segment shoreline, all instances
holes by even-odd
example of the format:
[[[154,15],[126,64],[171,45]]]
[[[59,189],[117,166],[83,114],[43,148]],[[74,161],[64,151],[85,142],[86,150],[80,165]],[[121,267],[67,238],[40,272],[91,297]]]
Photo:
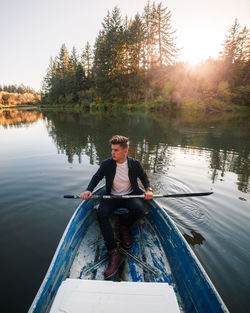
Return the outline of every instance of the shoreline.
[[[48,105],[42,104],[30,105],[32,104],[18,105],[5,105],[7,106],[0,105],[0,110],[9,109],[21,109],[25,110],[33,109],[37,110],[42,109],[59,109],[77,111],[82,111],[92,113],[127,113],[129,114],[134,113],[163,114],[169,115],[173,114],[178,115],[182,115],[186,114],[191,115],[202,115],[206,116],[215,115],[249,115],[250,118],[250,108],[247,106],[242,106],[231,104],[225,104],[221,107],[206,106],[202,104],[197,105],[191,104],[180,104],[169,107],[164,107],[160,104],[152,102],[148,103],[131,104],[117,105],[112,105],[104,103],[99,104],[95,103],[83,104],[75,104],[71,103],[67,104],[52,104]]]

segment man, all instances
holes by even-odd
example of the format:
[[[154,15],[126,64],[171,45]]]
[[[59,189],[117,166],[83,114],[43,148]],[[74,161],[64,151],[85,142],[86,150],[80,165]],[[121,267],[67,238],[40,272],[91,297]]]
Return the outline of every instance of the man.
[[[94,189],[101,179],[105,177],[106,183],[105,185],[107,194],[118,195],[139,194],[140,192],[137,180],[139,177],[145,189],[144,198],[146,200],[152,199],[153,195],[148,178],[139,161],[128,157],[129,142],[127,137],[116,135],[110,139],[110,143],[112,146],[112,158],[107,159],[102,162],[98,170],[92,178],[87,188],[88,189],[79,195],[84,201],[90,198]],[[132,240],[130,234],[130,228],[144,213],[144,206],[142,198],[133,198],[129,199],[101,199],[97,214],[101,230],[109,255],[109,264],[107,269],[104,274],[105,280],[115,275],[124,260],[117,247],[114,237],[114,232],[111,224],[109,218],[113,211],[120,207],[127,208],[129,212],[121,218],[120,232],[122,245],[124,249],[130,249],[132,245]]]

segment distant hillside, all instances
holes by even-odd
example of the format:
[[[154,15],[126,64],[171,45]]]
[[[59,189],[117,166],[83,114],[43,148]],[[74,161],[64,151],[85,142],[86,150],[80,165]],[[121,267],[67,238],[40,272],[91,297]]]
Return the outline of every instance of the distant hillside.
[[[27,92],[22,94],[20,93],[13,93],[2,91],[0,91],[0,106],[11,106],[24,105],[37,104],[40,102],[41,98],[42,97],[38,94],[31,93]]]

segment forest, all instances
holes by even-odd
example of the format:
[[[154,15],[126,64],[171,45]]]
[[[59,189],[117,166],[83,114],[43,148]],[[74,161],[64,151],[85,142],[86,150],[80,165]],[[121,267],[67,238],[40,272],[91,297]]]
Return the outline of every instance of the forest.
[[[7,85],[1,86],[0,84],[0,108],[2,107],[6,107],[24,105],[39,105],[41,101],[41,95],[33,89],[30,87],[26,86],[22,84],[18,86],[18,85],[13,84],[11,85]]]
[[[202,107],[207,111],[221,111],[234,110],[235,106],[250,107],[250,48],[249,29],[241,26],[237,18],[226,34],[218,59],[208,59],[193,67],[185,63],[177,61],[179,49],[176,44],[176,33],[172,27],[170,10],[161,3],[157,4],[148,2],[142,13],[131,19],[127,17],[123,18],[118,7],[107,13],[93,47],[87,42],[85,47],[79,56],[74,46],[70,53],[63,43],[58,56],[51,58],[43,83],[42,102],[47,105],[58,104],[68,104],[81,106],[87,108],[101,108],[127,107],[131,109],[142,106],[152,110],[170,110],[179,106],[191,106]]]
[[[194,66],[178,61],[178,55],[181,50],[176,44],[177,36],[171,21],[172,14],[168,7],[162,4],[148,1],[141,14],[137,13],[133,18],[123,17],[118,7],[107,13],[93,47],[87,42],[83,50],[79,54],[74,46],[70,53],[64,43],[61,47],[58,56],[51,57],[46,74],[43,80],[41,94],[36,93],[33,89],[22,85],[0,86],[0,106],[26,104],[41,104],[46,107],[55,105],[76,107],[91,110],[122,108],[133,110],[142,108],[151,111],[171,111],[177,108],[189,108],[201,110],[208,112],[216,112],[244,110],[249,110],[250,106],[250,39],[249,30],[236,19],[226,33],[217,59],[209,58]]]
[[[12,84],[10,85],[0,85],[0,92],[17,93],[22,94],[27,93],[36,94],[37,92],[32,88],[28,86],[26,86],[22,84],[20,85]]]

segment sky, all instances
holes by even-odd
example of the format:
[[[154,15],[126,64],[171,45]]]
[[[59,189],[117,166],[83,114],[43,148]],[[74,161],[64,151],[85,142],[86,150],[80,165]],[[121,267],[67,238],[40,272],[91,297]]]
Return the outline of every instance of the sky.
[[[88,40],[92,46],[98,34],[102,27],[102,23],[109,9],[111,11],[116,5],[120,8],[122,16],[133,17],[137,12],[141,14],[148,0],[46,0],[45,0],[0,0],[0,85],[21,84],[40,90],[43,78],[47,70],[50,58],[58,55],[62,44],[65,43],[69,53],[74,45],[80,55]],[[172,29],[176,31],[176,42],[179,48],[182,48],[179,53],[178,61],[184,61],[193,64],[210,57],[217,58],[228,30],[237,18],[241,26],[245,26],[250,30],[250,0],[163,0],[162,5],[168,7],[172,14]],[[155,1],[156,5],[161,1]]]

